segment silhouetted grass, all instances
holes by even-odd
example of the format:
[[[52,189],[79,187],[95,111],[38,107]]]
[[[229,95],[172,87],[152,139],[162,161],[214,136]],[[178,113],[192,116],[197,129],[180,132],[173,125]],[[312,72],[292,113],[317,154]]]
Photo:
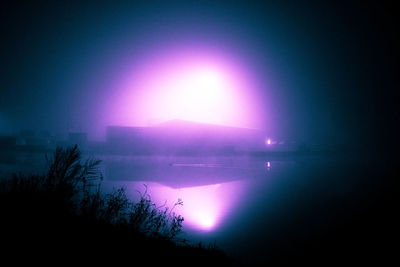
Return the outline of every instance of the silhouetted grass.
[[[51,157],[47,158],[48,170],[45,174],[28,176],[21,174],[14,174],[10,179],[2,179],[0,183],[0,196],[1,228],[7,234],[3,236],[3,242],[8,244],[8,249],[28,253],[55,253],[64,257],[84,257],[93,261],[99,260],[98,252],[102,252],[111,257],[127,254],[137,260],[147,257],[150,263],[167,263],[175,257],[207,263],[235,263],[220,251],[216,249],[208,249],[177,243],[177,237],[181,232],[184,219],[172,211],[175,206],[170,209],[164,205],[159,207],[152,202],[146,187],[138,202],[134,203],[127,196],[124,188],[115,189],[110,193],[102,193],[101,188],[103,177],[99,169],[100,160],[92,159],[82,160],[81,153],[77,146],[66,148],[57,148]],[[25,250],[21,250],[20,244],[27,246]],[[180,199],[175,205],[182,205]],[[84,254],[84,251],[96,254]]]

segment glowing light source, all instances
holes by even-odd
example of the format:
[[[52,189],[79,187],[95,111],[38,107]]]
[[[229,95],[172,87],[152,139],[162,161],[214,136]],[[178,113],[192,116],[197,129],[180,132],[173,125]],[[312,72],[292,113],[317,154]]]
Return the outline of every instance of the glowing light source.
[[[133,71],[129,79],[123,82],[123,90],[121,98],[117,100],[115,116],[112,120],[114,124],[144,126],[148,126],[175,119],[205,123],[241,127],[258,128],[260,112],[256,112],[257,102],[253,91],[254,83],[246,70],[230,57],[225,56],[221,53],[216,53],[193,50],[194,51],[175,52],[169,51],[164,54],[143,59],[144,64],[139,64]]]
[[[149,105],[151,108],[150,112],[161,121],[172,119],[180,119],[201,122],[223,123],[223,119],[227,112],[231,112],[230,108],[231,102],[235,100],[230,96],[229,91],[228,81],[220,71],[211,66],[194,66],[181,69],[175,73],[171,73],[160,80],[159,84],[156,84],[150,87],[156,89],[157,94],[152,96],[150,101],[154,103]]]
[[[271,145],[271,139],[267,139],[266,142],[267,145]]]

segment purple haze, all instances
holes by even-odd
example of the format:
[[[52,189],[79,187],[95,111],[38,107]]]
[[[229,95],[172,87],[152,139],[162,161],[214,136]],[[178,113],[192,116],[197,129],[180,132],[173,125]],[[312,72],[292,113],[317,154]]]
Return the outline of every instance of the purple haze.
[[[200,186],[177,188],[173,188],[156,183],[142,182],[133,182],[129,189],[133,191],[135,190],[144,191],[142,186],[144,183],[148,185],[148,192],[154,202],[158,205],[163,205],[167,200],[166,205],[171,208],[178,200],[182,200],[183,206],[175,206],[173,211],[183,216],[185,228],[203,231],[212,231],[217,229],[223,221],[225,217],[229,215],[233,210],[235,206],[240,200],[241,194],[244,190],[244,181],[236,181],[224,183]]]
[[[214,124],[250,128],[261,128],[265,109],[256,94],[257,78],[252,74],[251,67],[245,64],[238,55],[236,57],[222,49],[198,47],[179,45],[147,53],[135,60],[135,65],[126,70],[120,77],[120,81],[115,84],[115,89],[110,97],[109,112],[105,115],[106,125],[143,126],[149,126],[175,119]]]

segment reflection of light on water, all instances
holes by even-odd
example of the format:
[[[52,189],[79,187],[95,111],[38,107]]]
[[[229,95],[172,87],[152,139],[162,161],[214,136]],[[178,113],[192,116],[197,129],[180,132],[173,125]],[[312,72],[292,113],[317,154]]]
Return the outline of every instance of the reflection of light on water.
[[[220,183],[215,185],[212,185],[179,189],[178,192],[184,202],[184,206],[182,210],[183,215],[188,223],[192,225],[197,226],[203,229],[210,229],[216,226],[219,216],[222,211],[221,199],[219,199],[218,188],[220,187]]]
[[[161,204],[167,200],[167,205],[171,207],[178,199],[182,199],[183,203],[183,206],[175,206],[174,211],[184,217],[184,226],[204,231],[211,231],[217,227],[231,210],[236,202],[240,200],[238,194],[242,186],[242,182],[237,181],[227,183],[208,185],[204,186],[190,187],[176,189],[158,184],[154,183],[148,183],[149,194],[154,202]]]
[[[265,163],[266,171],[270,171],[271,169],[271,163],[272,162],[268,161]]]

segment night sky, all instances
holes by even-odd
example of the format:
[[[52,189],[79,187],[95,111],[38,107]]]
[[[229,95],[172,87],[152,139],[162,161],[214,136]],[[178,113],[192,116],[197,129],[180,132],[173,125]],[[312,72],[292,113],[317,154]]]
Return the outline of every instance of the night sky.
[[[394,6],[366,3],[336,3],[302,4],[297,1],[290,2],[278,1],[268,4],[264,1],[118,1],[83,3],[79,1],[11,1],[0,5],[1,24],[0,133],[11,133],[22,129],[49,130],[53,132],[87,131],[91,140],[104,138],[105,127],[113,122],[109,115],[116,112],[113,100],[122,92],[118,85],[142,58],[174,47],[207,47],[236,56],[255,77],[257,86],[249,89],[257,94],[260,127],[275,137],[309,141],[318,140],[344,144],[359,143],[373,147],[382,145],[385,141],[394,142],[399,113],[395,109],[395,76],[398,70],[394,39],[398,37]]]

